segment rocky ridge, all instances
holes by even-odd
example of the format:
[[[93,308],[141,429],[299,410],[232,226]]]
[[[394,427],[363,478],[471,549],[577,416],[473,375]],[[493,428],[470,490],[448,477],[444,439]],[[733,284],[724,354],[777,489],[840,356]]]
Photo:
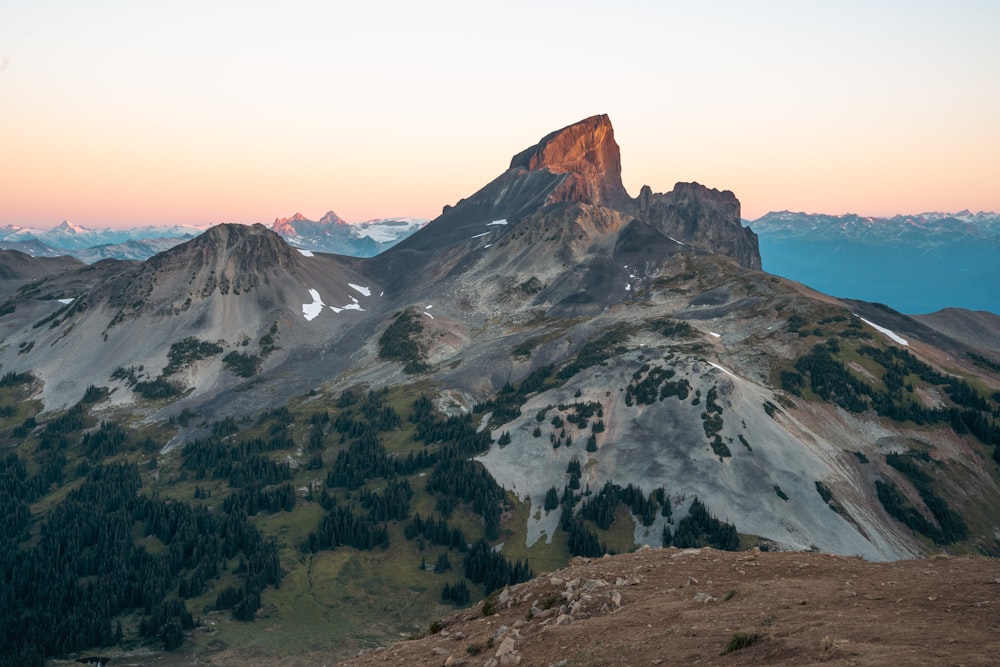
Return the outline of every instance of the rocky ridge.
[[[501,591],[470,609],[433,623],[424,637],[371,651],[340,663],[346,667],[417,663],[495,667],[514,665],[550,667],[620,664],[638,665],[707,664],[828,665],[941,664],[990,665],[996,655],[995,625],[991,619],[1000,600],[1000,561],[962,557],[875,564],[858,559],[821,554],[737,553],[700,549],[644,549],[632,554],[595,559],[575,559],[569,566]]]

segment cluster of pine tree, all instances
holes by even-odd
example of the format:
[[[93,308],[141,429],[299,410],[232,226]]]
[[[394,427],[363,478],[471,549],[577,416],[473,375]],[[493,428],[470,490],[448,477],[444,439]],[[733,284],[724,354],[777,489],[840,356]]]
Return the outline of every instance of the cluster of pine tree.
[[[781,371],[781,384],[786,391],[799,396],[806,385],[818,396],[853,412],[861,412],[870,408],[880,415],[898,421],[911,421],[918,424],[947,423],[958,434],[971,434],[985,444],[993,447],[993,458],[1000,464],[1000,401],[991,395],[989,399],[962,378],[941,373],[905,350],[895,346],[877,347],[862,344],[857,351],[877,362],[883,368],[882,381],[886,388],[877,387],[853,375],[838,357],[840,346],[836,339],[831,339],[815,346],[795,362],[795,371]],[[954,406],[931,408],[915,397],[911,377],[915,377],[930,385],[943,387]]]
[[[511,562],[501,553],[493,548],[486,539],[481,539],[473,543],[464,557],[464,571],[466,578],[475,583],[483,584],[487,594],[497,589],[527,581],[535,576],[526,561]]]
[[[140,494],[141,479],[134,463],[93,466],[83,483],[49,511],[36,542],[29,544],[16,541],[24,537],[23,525],[5,531],[16,539],[3,541],[0,553],[0,637],[0,660],[5,664],[40,664],[45,657],[114,643],[122,638],[120,624],[112,622],[120,613],[135,609],[143,611],[142,635],[161,638],[165,647],[175,648],[192,621],[180,597],[206,591],[208,581],[217,577],[227,561],[239,555],[244,559],[243,594],[257,596],[265,586],[278,584],[281,575],[275,543],[263,539],[244,513],[217,515],[200,506]],[[156,537],[165,547],[155,555],[135,543],[133,533]],[[23,478],[21,467],[8,458],[3,477],[11,487]]]

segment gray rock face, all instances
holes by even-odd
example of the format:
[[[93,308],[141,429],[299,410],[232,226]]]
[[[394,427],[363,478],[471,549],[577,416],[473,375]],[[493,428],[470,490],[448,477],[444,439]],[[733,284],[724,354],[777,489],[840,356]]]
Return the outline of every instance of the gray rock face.
[[[732,192],[711,189],[696,183],[677,183],[673,191],[663,194],[654,194],[648,186],[642,189],[634,204],[635,215],[676,240],[736,259],[743,267],[761,270],[761,261],[757,236],[751,229],[742,227],[740,215],[740,203]]]

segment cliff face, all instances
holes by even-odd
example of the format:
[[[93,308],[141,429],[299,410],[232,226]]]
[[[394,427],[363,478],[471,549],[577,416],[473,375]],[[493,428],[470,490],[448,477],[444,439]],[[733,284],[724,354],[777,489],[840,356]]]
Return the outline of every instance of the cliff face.
[[[533,146],[514,156],[509,169],[533,171],[545,169],[555,174],[567,175],[548,196],[545,203],[576,202],[615,208],[626,206],[631,201],[621,181],[620,150],[614,138],[614,131],[607,115],[598,115],[586,119],[549,134]]]
[[[746,268],[761,270],[761,263],[757,235],[750,229],[742,226],[739,201],[732,192],[712,189],[696,183],[677,183],[672,191],[663,194],[653,193],[649,186],[644,186],[633,204],[633,214],[676,240],[733,258]]]

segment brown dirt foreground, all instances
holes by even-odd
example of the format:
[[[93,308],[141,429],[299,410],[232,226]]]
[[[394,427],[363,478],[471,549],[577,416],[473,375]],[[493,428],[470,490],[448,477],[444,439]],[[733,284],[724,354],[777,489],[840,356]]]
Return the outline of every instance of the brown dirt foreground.
[[[660,665],[694,664],[715,665],[1000,665],[1000,559],[942,557],[885,563],[814,553],[723,552],[709,549],[646,549],[630,554],[594,559],[575,559],[565,568],[497,593],[491,601],[497,612],[484,617],[484,602],[433,625],[434,634],[371,651],[340,663],[351,666],[428,664],[481,666]]]

